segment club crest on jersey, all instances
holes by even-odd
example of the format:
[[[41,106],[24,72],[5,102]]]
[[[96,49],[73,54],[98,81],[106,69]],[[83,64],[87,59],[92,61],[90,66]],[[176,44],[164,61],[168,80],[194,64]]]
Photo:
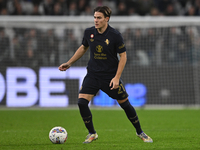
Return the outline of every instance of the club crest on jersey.
[[[108,46],[110,42],[108,39],[107,40],[106,38],[105,42]]]
[[[91,38],[90,41],[93,42],[94,41],[93,37],[94,39],[94,34],[91,34],[90,37]]]
[[[103,51],[103,47],[101,45],[97,45],[99,46],[96,46],[96,50],[99,54],[100,53]]]

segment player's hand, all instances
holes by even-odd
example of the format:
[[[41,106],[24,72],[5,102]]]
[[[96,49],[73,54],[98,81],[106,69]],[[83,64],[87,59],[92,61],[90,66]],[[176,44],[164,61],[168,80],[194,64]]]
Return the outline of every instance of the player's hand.
[[[111,87],[111,90],[116,89],[119,87],[119,79],[114,77],[111,81],[109,86]]]
[[[72,66],[67,63],[64,63],[62,64],[57,68],[61,71],[65,71]]]

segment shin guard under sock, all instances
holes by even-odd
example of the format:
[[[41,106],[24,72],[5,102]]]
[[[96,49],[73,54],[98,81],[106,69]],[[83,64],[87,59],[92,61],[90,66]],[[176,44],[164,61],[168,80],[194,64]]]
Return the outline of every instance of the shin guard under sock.
[[[78,103],[80,113],[87,129],[88,129],[89,133],[92,133],[93,134],[97,132],[94,130],[92,119],[92,115],[90,110],[88,106],[89,101],[83,98],[79,98]]]
[[[128,118],[135,128],[138,135],[139,134],[142,132],[142,131],[138,117],[134,108],[130,103],[128,100],[126,101],[125,102],[120,104],[121,108],[123,108]]]

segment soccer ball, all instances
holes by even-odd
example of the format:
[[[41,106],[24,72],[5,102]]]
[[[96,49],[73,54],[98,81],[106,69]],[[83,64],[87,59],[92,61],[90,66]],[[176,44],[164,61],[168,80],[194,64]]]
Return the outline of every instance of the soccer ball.
[[[67,132],[63,127],[57,126],[55,127],[54,127],[50,130],[49,134],[49,138],[52,143],[57,144],[62,144],[66,142],[68,136]]]

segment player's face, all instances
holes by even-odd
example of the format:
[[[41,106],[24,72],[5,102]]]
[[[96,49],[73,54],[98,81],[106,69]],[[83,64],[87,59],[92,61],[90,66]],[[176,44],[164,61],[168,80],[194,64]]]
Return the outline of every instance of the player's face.
[[[109,17],[107,17],[105,18],[103,14],[104,13],[99,12],[95,12],[94,15],[94,20],[95,28],[97,29],[101,29],[105,27],[106,27]]]

